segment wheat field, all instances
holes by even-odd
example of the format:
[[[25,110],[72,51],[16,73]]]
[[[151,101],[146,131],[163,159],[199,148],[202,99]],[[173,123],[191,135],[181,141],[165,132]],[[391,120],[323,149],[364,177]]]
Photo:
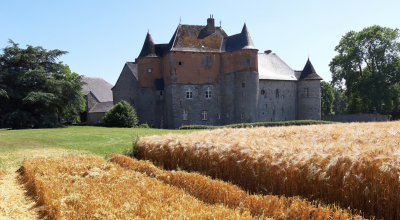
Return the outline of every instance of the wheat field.
[[[28,187],[37,197],[37,204],[50,219],[253,219],[249,212],[232,209],[220,204],[207,204],[191,196],[183,190],[169,185],[140,173],[124,169],[120,166],[97,157],[81,156],[75,156],[53,159],[23,160],[23,174]]]
[[[202,131],[186,135],[173,134],[142,137],[137,143],[140,159],[151,160],[156,165],[169,170],[182,169],[189,171],[195,171],[219,179],[231,182],[250,192],[275,195],[296,196],[301,196],[310,200],[317,200],[329,204],[337,204],[341,206],[363,211],[366,217],[374,216],[386,219],[400,219],[400,132],[400,122],[384,122],[380,123],[351,123],[287,127],[232,129],[221,129],[209,131]]]
[[[330,207],[312,204],[311,202],[297,198],[290,198],[274,196],[269,196],[251,195],[234,185],[218,180],[213,180],[209,177],[203,176],[197,173],[189,173],[181,171],[168,171],[162,170],[156,167],[149,161],[140,161],[121,155],[113,154],[110,161],[116,163],[125,168],[139,172],[155,178],[170,185],[183,189],[191,195],[201,200],[210,204],[222,204],[234,209],[250,212],[252,216],[260,218],[265,217],[269,217],[275,219],[296,219],[300,220],[313,219],[362,219],[360,216],[348,214],[348,210],[342,210],[336,207]]]

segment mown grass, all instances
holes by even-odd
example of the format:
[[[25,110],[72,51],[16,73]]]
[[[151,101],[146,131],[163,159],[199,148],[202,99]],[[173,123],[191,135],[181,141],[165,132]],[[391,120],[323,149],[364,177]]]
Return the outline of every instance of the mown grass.
[[[185,134],[193,131],[135,128],[112,128],[88,126],[71,126],[67,128],[14,130],[0,129],[0,169],[13,169],[21,165],[22,159],[39,158],[85,154],[90,155],[96,155],[104,157],[113,153],[122,153],[124,150],[132,148],[132,142],[134,138],[150,135],[156,135],[172,133],[178,133]]]

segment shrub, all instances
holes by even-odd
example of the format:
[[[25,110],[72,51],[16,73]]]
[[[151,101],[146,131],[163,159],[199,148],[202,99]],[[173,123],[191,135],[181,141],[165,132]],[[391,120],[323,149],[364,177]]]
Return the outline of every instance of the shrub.
[[[145,124],[141,124],[137,127],[140,128],[150,128],[148,124],[144,123]]]
[[[138,124],[138,120],[136,112],[134,108],[128,103],[123,100],[113,106],[113,108],[107,112],[103,118],[106,127],[133,127],[137,125]]]
[[[202,125],[185,125],[180,127],[179,129],[183,130],[192,129],[208,129],[227,128],[238,128],[259,127],[266,127],[287,126],[299,126],[304,125],[323,124],[327,124],[338,123],[336,122],[325,121],[313,120],[296,120],[292,121],[272,122],[261,122],[249,123],[233,124],[220,126]]]
[[[73,123],[69,121],[64,121],[61,123],[65,126],[71,126]]]

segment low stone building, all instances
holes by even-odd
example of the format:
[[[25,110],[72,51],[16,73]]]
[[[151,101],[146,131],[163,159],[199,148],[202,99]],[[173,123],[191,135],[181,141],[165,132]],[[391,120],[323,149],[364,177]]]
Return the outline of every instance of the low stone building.
[[[86,111],[80,114],[80,119],[82,123],[103,123],[102,118],[108,110],[110,110],[113,106],[113,97],[111,88],[114,86],[109,83],[102,78],[94,77],[83,77],[82,81],[86,83],[82,86],[82,91],[85,95],[86,105]]]
[[[248,29],[245,23],[240,34],[228,36],[221,26],[217,28],[214,23],[214,18],[207,18],[207,25],[189,25],[179,24],[169,43],[156,45],[148,32],[141,51],[135,62],[126,62],[117,82],[112,90],[114,103],[124,100],[136,108],[140,123],[147,123],[152,127],[177,128],[183,125],[197,124],[210,125],[219,125],[266,121],[277,121],[310,119],[321,120],[320,78],[309,59],[303,69],[299,71],[293,70],[277,55],[270,50],[260,53],[253,43]]]

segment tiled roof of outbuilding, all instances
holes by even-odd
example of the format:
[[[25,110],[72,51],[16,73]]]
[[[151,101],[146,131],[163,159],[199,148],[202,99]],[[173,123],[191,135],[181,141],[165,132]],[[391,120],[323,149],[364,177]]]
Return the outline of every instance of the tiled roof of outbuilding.
[[[90,92],[101,102],[108,102],[113,101],[113,97],[111,89],[114,86],[109,83],[103,79],[98,77],[84,77],[83,76],[82,81],[86,83],[82,87],[82,92],[86,95]]]
[[[306,64],[301,73],[299,80],[322,80],[322,79],[316,72],[312,64],[309,59],[308,59]]]
[[[113,106],[113,101],[109,101],[111,102],[99,102],[94,105],[89,111],[89,113],[97,113],[106,112],[112,108]]]
[[[258,56],[258,65],[259,79],[278,80],[287,80],[296,81],[298,78],[295,73],[295,71],[291,68],[278,56],[274,53],[259,53]]]
[[[254,45],[249,32],[246,24],[244,24],[243,28],[241,33],[230,36],[224,38],[221,47],[221,52],[226,52],[244,49],[256,49]]]

